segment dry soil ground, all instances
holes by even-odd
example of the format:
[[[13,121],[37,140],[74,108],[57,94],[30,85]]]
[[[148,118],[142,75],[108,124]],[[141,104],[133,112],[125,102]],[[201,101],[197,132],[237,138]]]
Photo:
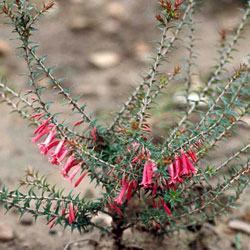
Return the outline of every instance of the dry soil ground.
[[[49,55],[48,63],[57,64],[56,75],[67,78],[66,84],[69,86],[74,83],[73,94],[83,94],[82,101],[87,102],[89,110],[94,110],[94,115],[100,115],[102,119],[109,120],[110,112],[119,108],[118,104],[128,96],[131,86],[135,86],[140,79],[139,75],[146,70],[149,61],[148,57],[153,51],[153,46],[150,41],[159,37],[159,33],[154,27],[155,23],[156,1],[150,0],[121,0],[117,1],[105,0],[94,0],[90,1],[78,0],[58,0],[55,7],[47,17],[43,18],[39,26],[40,31],[35,35],[35,39],[40,41],[42,55]],[[25,167],[30,166],[41,173],[48,175],[49,181],[57,183],[60,187],[64,187],[69,191],[70,185],[63,180],[57,170],[49,165],[30,141],[32,130],[27,123],[15,115],[9,113],[10,109],[2,103],[0,107],[0,182],[11,188],[17,187],[19,179],[23,177]],[[0,250],[38,250],[47,249],[56,250],[62,249],[69,241],[91,237],[96,238],[96,233],[90,235],[86,234],[80,236],[76,233],[71,233],[56,227],[54,231],[50,231],[41,218],[35,225],[29,215],[20,221],[18,214],[14,211],[4,215],[4,209],[0,206],[0,232],[2,227],[14,233],[14,238],[6,242],[0,242]],[[215,43],[219,40],[219,31],[225,27],[229,32],[235,27],[239,18],[239,13],[236,9],[240,1],[236,1],[237,4],[230,4],[226,1],[205,1],[204,12],[196,17],[201,21],[199,35],[202,40],[197,46],[201,54],[198,65],[198,71],[202,79],[207,76],[208,68],[213,64],[216,53]],[[226,218],[219,218],[217,225],[211,229],[208,225],[203,238],[196,234],[184,235],[182,237],[184,244],[177,246],[175,241],[170,245],[171,249],[187,249],[186,242],[198,239],[192,248],[201,249],[236,249],[237,243],[241,244],[242,249],[250,249],[250,238],[246,233],[242,233],[235,238],[237,232],[230,230],[227,224],[229,218],[238,218],[250,223],[249,190],[239,202],[240,207],[237,211],[232,210]],[[11,35],[9,26],[0,25],[0,39],[3,52],[0,58],[0,72],[15,89],[25,89],[27,83],[25,77],[19,75],[25,71],[24,62],[15,56],[15,41],[9,41]],[[247,139],[245,134],[249,134],[249,126],[245,125],[240,128],[239,135],[230,143],[212,154],[212,158],[219,162],[228,152]],[[173,68],[185,52],[183,46],[179,45],[177,49],[171,53],[171,66],[166,66],[166,70]],[[240,62],[249,51],[249,43],[247,39],[240,42],[239,50],[241,51],[235,59],[235,65]],[[93,57],[104,51],[108,53],[110,60],[103,65],[95,65]],[[86,183],[77,190],[94,197],[97,191]],[[152,242],[147,243],[145,249],[155,249]],[[85,245],[74,249],[92,249]],[[165,110],[164,114],[167,118],[170,110]],[[162,247],[157,246],[157,249],[166,249],[167,244]],[[147,238],[141,235],[136,239]],[[134,247],[138,247],[137,244],[130,244]],[[164,100],[168,103],[173,100]],[[143,242],[138,244],[143,247]],[[249,32],[244,34],[249,36]]]

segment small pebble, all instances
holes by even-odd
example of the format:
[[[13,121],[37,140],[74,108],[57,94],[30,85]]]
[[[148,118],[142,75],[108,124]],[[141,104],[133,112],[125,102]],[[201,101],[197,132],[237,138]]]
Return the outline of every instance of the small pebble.
[[[11,50],[11,49],[8,43],[4,40],[0,40],[0,57],[4,57],[10,54]]]
[[[246,123],[246,125],[250,126],[250,116],[245,116],[241,118],[242,121]],[[250,219],[250,216],[249,217]]]
[[[121,59],[119,55],[116,53],[112,51],[101,51],[103,52],[98,52],[91,54],[89,58],[89,62],[96,67],[100,69],[107,69],[115,66],[119,64]]]
[[[152,53],[150,48],[147,43],[146,43],[143,41],[138,41],[140,42],[136,42],[134,46],[134,52],[137,59],[141,62],[146,63],[144,62],[149,62],[149,57],[152,56]]]
[[[106,11],[109,16],[114,18],[120,21],[124,21],[128,18],[127,13],[124,7],[119,3],[115,1],[114,2],[110,2],[107,4],[106,5]]]
[[[32,216],[28,214],[24,214],[21,218],[20,220],[20,224],[25,226],[29,226],[33,224],[33,220]]]
[[[0,223],[0,241],[10,241],[14,239],[14,231],[7,225],[1,222]]]
[[[228,226],[229,228],[234,230],[243,232],[250,235],[250,224],[240,220],[234,219],[236,220],[231,220],[228,222]]]
[[[90,29],[93,25],[93,23],[87,18],[83,16],[77,16],[79,17],[74,17],[74,18],[70,23],[70,29],[75,32],[78,32],[83,31],[87,29]]]

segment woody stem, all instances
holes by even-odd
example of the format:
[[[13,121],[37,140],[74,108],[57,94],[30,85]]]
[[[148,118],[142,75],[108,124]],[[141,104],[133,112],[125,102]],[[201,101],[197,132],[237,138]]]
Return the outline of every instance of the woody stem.
[[[113,217],[112,227],[111,234],[114,241],[113,248],[115,250],[119,250],[124,248],[124,245],[122,243],[122,238],[124,230],[123,224],[124,222],[121,218],[117,217]]]

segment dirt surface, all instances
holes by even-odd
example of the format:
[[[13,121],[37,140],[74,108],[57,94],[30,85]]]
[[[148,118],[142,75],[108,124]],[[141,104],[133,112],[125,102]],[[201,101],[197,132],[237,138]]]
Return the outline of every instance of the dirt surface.
[[[146,71],[150,61],[147,57],[151,55],[154,50],[153,44],[149,41],[159,38],[159,32],[154,28],[155,22],[154,17],[157,8],[154,0],[94,0],[90,1],[78,0],[59,0],[52,12],[40,22],[39,31],[34,38],[40,42],[40,55],[49,55],[48,64],[57,64],[56,75],[62,77],[66,77],[65,86],[74,84],[73,95],[82,95],[81,102],[88,102],[88,110],[99,116],[105,121],[109,121],[111,112],[120,108],[119,104],[126,99],[131,90],[131,86],[136,86],[140,80],[140,74]],[[18,180],[23,177],[25,168],[29,166],[48,176],[49,182],[56,184],[70,191],[71,185],[62,179],[57,169],[48,164],[47,160],[39,154],[38,150],[29,140],[32,134],[32,130],[25,121],[13,114],[9,114],[10,108],[1,103],[0,108],[0,183],[14,189],[18,184]],[[237,236],[237,231],[233,231],[228,228],[228,219],[233,218],[239,218],[250,224],[249,190],[240,198],[238,210],[232,210],[227,217],[219,218],[216,226],[207,225],[202,233],[190,233],[181,235],[181,244],[177,237],[170,244],[167,238],[160,247],[153,239],[145,242],[147,235],[135,234],[143,242],[134,242],[130,232],[126,232],[124,239],[129,247],[149,249],[178,249],[188,249],[188,245],[195,249],[250,249],[250,238],[245,232]],[[55,250],[63,249],[68,242],[88,238],[97,239],[98,232],[80,235],[76,232],[72,234],[57,227],[53,231],[49,231],[42,218],[35,225],[29,215],[25,218],[28,223],[19,220],[19,214],[14,210],[6,215],[1,205],[0,210],[0,221],[4,226],[14,232],[14,239],[4,242],[0,242],[0,250],[33,250],[48,249]],[[237,4],[230,4],[226,1],[206,1],[203,13],[196,16],[202,22],[199,26],[199,37],[203,40],[197,44],[200,54],[198,65],[199,81],[203,81],[207,76],[208,68],[212,66],[216,57],[216,43],[219,39],[219,31],[224,28],[230,33],[236,26],[241,13],[236,10]],[[7,79],[10,86],[18,90],[27,88],[26,78],[19,75],[26,71],[25,63],[15,55],[16,41],[8,41],[11,35],[9,26],[0,25],[0,39],[7,47],[6,53],[0,56],[0,75]],[[233,138],[232,142],[212,153],[212,159],[218,162],[222,161],[226,154],[247,140],[246,136],[249,132],[249,125],[240,126],[239,136]],[[115,62],[110,66],[100,67],[92,63],[92,55],[103,51],[115,54]],[[178,48],[170,53],[171,63],[167,63],[164,68],[167,72],[172,70],[179,62],[185,52],[182,44],[177,44]],[[243,61],[245,56],[249,51],[249,39],[244,39],[238,47],[240,52],[234,62],[234,66]],[[97,196],[98,191],[87,182],[76,190],[91,197]],[[85,242],[71,248],[73,249],[94,249]],[[153,120],[169,117],[170,110],[164,110],[164,113]],[[171,94],[177,87],[171,86],[169,90]],[[172,99],[167,99],[162,102],[173,103]],[[207,241],[212,238],[211,242],[203,243]],[[242,248],[237,248],[239,243]],[[228,69],[232,70],[233,66]]]

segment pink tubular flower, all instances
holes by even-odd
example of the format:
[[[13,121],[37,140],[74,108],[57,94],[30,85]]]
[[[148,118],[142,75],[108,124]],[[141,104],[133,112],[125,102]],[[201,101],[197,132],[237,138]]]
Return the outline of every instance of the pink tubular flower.
[[[68,143],[64,140],[61,140],[57,145],[54,151],[51,152],[51,156],[49,160],[50,161],[52,165],[60,165],[69,152],[69,150],[63,146]]]
[[[54,225],[55,225],[56,221],[52,221],[54,222],[50,225],[50,230],[53,229]]]
[[[43,115],[42,115],[36,119],[38,121],[42,119],[43,117]]]
[[[193,165],[187,156],[184,157],[186,157],[186,161],[189,172],[192,172],[195,176],[197,174],[197,170]]]
[[[49,133],[49,134],[44,143],[40,143],[39,146],[40,151],[43,155],[47,155],[48,151],[48,147],[50,143],[54,140],[56,136],[56,132],[55,129],[52,129]]]
[[[71,168],[72,168],[80,162],[76,162],[75,160],[75,156],[73,155],[71,155],[66,161],[64,164],[63,168],[62,168],[61,172],[64,177],[68,177],[68,174]]]
[[[37,117],[39,117],[43,114],[42,113],[38,113],[36,114],[35,114],[29,117],[29,119],[33,119]]]
[[[53,217],[45,224],[48,225],[57,217]]]
[[[144,158],[145,159],[146,156],[145,151],[144,149],[141,149],[138,153],[136,157],[130,162],[132,163],[136,163],[141,164],[141,162]]]
[[[148,182],[148,175],[147,171],[148,173],[149,164],[147,164],[147,161],[144,166],[143,175],[143,177],[142,182],[138,185],[143,185],[145,189],[146,187],[147,189],[148,185],[152,184],[151,183],[150,181],[150,184],[148,184],[149,180]]]
[[[65,207],[64,202],[62,202],[62,207],[61,205],[62,211],[61,212],[61,216],[64,216],[66,212],[66,208]]]
[[[63,163],[62,162],[70,152],[70,150],[64,147],[61,152],[58,159],[59,164]]]
[[[155,166],[155,163],[152,161],[146,161],[144,165],[143,177],[142,181],[139,185],[145,186],[144,187],[144,188],[148,188],[155,182],[152,179],[154,175],[154,171],[158,170],[157,169]]]
[[[47,126],[49,122],[51,119],[52,118],[50,118],[46,120],[42,122],[42,123],[33,133],[34,135],[41,132],[46,128],[47,128]]]
[[[181,171],[181,160],[179,156],[175,156],[175,171],[176,177],[180,175]]]
[[[49,129],[47,128],[45,129],[44,129],[35,136],[36,137],[31,138],[32,142],[35,144],[37,144],[40,139],[49,132]]]
[[[64,214],[65,216],[66,210],[65,206],[63,209],[62,207],[62,212],[61,213],[62,217]]]
[[[178,156],[176,156],[175,159],[175,176],[176,182],[182,183],[184,180],[180,177],[181,171],[181,158]]]
[[[175,165],[172,163],[171,163],[168,168],[169,173],[170,177],[169,185],[177,183],[176,182],[176,177],[174,171]]]
[[[91,131],[92,139],[93,137],[94,142],[96,142],[96,135],[97,131],[95,127],[93,127]]]
[[[62,171],[62,173],[65,179],[71,182],[71,184],[74,178],[77,174],[81,168],[81,164],[78,164],[74,166],[74,168],[68,176],[68,173],[64,173],[64,175]]]
[[[76,122],[77,123],[74,123],[73,127],[74,125],[74,127],[79,125],[84,122],[83,121],[83,120],[80,120]]]
[[[187,153],[190,157],[194,163],[196,163],[198,159],[195,153],[192,149],[189,149],[187,152]]]
[[[151,133],[153,131],[149,128],[146,128],[142,130],[147,133]]]
[[[69,208],[69,223],[71,224],[75,222],[75,215],[73,205],[74,204],[70,203]]]
[[[150,125],[149,124],[146,124],[142,125],[142,131],[147,132],[145,133],[150,133],[153,131],[150,129]]]
[[[162,205],[164,209],[167,213],[168,214],[170,215],[171,213],[170,209],[168,207],[165,203],[163,199],[160,200]]]
[[[117,211],[118,213],[122,215],[123,214],[121,210],[116,206],[114,204],[110,204],[109,206],[112,211],[113,209]]]
[[[187,160],[187,156],[186,156],[184,151],[182,149],[181,154],[181,160],[182,166],[181,175],[189,175],[190,173],[189,168],[188,170]]]
[[[140,156],[136,156],[131,162],[132,163],[136,163],[138,160],[140,165]]]
[[[86,171],[85,170],[76,182],[74,186],[75,187],[77,187],[87,174],[89,172]]]
[[[127,180],[124,184],[122,189],[119,195],[115,200],[115,203],[119,205],[122,205],[123,203],[123,198],[125,194],[128,187],[129,182]]]
[[[127,193],[127,199],[128,201],[131,200],[132,196],[131,198],[131,195],[133,188],[136,189],[136,182],[135,181],[131,181],[129,184],[128,190]]]
[[[61,149],[62,149],[66,142],[64,141],[66,140],[61,140],[58,144],[55,150],[55,152],[54,150],[51,154],[51,156],[56,155],[58,155]]]
[[[124,185],[126,181],[126,176],[125,174],[122,176],[121,185]]]

